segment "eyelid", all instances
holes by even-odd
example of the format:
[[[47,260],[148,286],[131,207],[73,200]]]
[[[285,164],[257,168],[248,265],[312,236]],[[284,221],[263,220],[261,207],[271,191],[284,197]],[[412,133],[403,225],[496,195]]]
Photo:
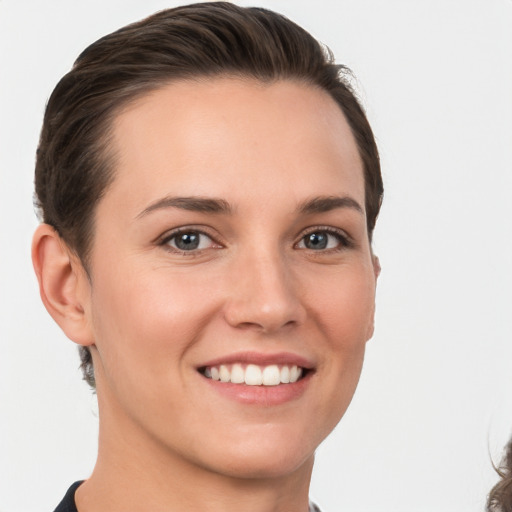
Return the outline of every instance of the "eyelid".
[[[225,247],[225,243],[218,240],[220,237],[217,232],[212,233],[213,230],[207,226],[201,225],[185,225],[168,230],[154,240],[154,244],[160,246],[167,246],[169,251],[181,254],[186,254],[190,255],[200,253],[208,249],[200,249],[185,251],[167,245],[172,238],[182,233],[195,232],[207,237],[213,242],[213,248],[220,248]],[[338,238],[340,245],[339,247],[316,252],[333,252],[353,247],[355,243],[354,239],[344,230],[333,226],[323,225],[315,225],[303,229],[294,245],[295,248],[309,234],[317,232],[325,232]]]
[[[213,243],[213,248],[219,248],[224,247],[223,243],[219,241],[219,236],[211,232],[212,230],[205,226],[195,225],[184,225],[169,230],[162,234],[154,242],[154,244],[160,246],[167,246],[169,251],[181,254],[186,254],[188,255],[197,254],[208,249],[198,249],[187,251],[182,251],[179,249],[168,245],[169,241],[180,234],[193,232],[208,237]]]
[[[307,235],[317,232],[325,232],[329,234],[333,235],[338,238],[341,246],[334,249],[328,249],[321,251],[314,251],[317,252],[329,252],[333,251],[342,250],[348,248],[354,247],[355,243],[352,237],[345,231],[341,229],[332,226],[322,225],[319,225],[306,228],[301,232],[297,241],[293,246],[297,246]]]

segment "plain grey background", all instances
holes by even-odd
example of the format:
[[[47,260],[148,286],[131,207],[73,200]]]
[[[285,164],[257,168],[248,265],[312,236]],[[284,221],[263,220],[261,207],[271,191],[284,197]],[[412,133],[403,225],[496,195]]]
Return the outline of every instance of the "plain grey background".
[[[384,268],[378,286],[376,334],[368,346],[365,368],[352,405],[333,435],[319,448],[311,495],[325,511],[482,512],[486,494],[496,479],[490,459],[498,460],[512,427],[512,1],[508,0],[315,0],[263,0],[238,4],[267,6],[289,16],[333,49],[338,61],[350,66],[359,78],[359,90],[379,142],[387,194],[373,244]],[[33,162],[44,106],[52,89],[82,49],[102,35],[163,8],[177,5],[175,1],[95,0],[0,0],[0,512],[52,511],[72,481],[88,476],[95,460],[97,424],[93,397],[79,375],[76,348],[58,329],[41,305],[29,257],[31,234],[37,223],[32,206]]]

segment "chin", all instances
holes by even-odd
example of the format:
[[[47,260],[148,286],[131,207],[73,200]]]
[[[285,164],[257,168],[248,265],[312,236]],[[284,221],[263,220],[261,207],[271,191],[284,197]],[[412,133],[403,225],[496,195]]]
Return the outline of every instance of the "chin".
[[[217,445],[209,457],[211,462],[210,468],[216,472],[238,478],[254,479],[277,478],[289,475],[305,467],[312,467],[315,449],[321,440],[313,440],[302,432],[298,432],[295,428],[280,432],[252,432],[250,437],[241,438],[237,436],[232,436],[228,444]],[[202,456],[206,455],[206,446]]]
[[[297,453],[289,453],[285,450],[279,450],[266,454],[241,453],[229,460],[224,460],[223,468],[217,468],[217,472],[236,478],[249,479],[274,479],[288,476],[304,468],[312,467],[314,456],[314,452],[297,456]]]

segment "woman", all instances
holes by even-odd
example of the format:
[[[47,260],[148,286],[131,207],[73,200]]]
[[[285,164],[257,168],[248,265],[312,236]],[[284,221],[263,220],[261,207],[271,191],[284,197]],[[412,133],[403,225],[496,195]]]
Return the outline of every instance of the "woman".
[[[68,337],[80,346],[85,378],[97,391],[100,416],[99,453],[91,478],[71,486],[58,511],[195,510],[307,511],[309,486],[315,449],[340,420],[349,405],[360,375],[366,341],[372,336],[376,279],[381,268],[371,249],[371,238],[383,195],[378,154],[370,125],[344,77],[345,71],[310,35],[287,19],[268,11],[212,2],[167,10],[106,36],[87,48],[55,89],[47,106],[36,165],[36,193],[43,221],[33,237],[33,259],[43,303]]]

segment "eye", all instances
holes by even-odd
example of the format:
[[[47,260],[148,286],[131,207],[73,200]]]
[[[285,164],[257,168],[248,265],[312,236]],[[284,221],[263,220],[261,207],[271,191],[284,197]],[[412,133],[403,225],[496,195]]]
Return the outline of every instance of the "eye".
[[[212,239],[211,237],[200,231],[186,229],[188,230],[180,230],[172,233],[164,239],[162,240],[161,244],[175,250],[182,252],[187,252],[198,251],[218,246]]]
[[[300,249],[305,249],[317,251],[328,250],[334,250],[349,246],[348,240],[346,236],[336,230],[318,229],[308,233],[302,237],[297,246]]]

